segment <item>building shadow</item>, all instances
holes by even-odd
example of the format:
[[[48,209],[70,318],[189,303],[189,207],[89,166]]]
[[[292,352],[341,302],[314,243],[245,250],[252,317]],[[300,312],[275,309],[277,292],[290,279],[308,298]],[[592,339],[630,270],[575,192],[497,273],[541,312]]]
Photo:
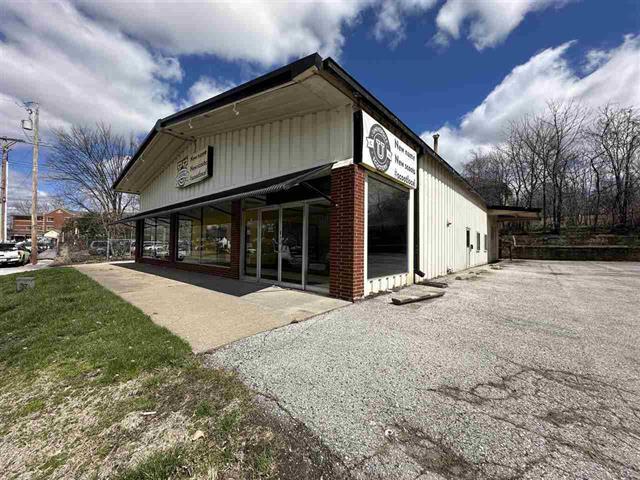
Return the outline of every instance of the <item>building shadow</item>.
[[[131,262],[121,263],[111,263],[112,266],[157,276],[187,284],[196,286],[221,293],[238,297],[272,288],[272,285],[241,280],[231,279],[205,273],[186,271],[174,268]]]

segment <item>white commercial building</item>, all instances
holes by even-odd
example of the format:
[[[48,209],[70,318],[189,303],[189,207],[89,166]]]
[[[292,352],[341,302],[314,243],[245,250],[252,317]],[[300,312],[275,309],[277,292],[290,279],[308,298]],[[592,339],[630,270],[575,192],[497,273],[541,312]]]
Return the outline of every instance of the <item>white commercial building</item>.
[[[119,191],[140,194],[141,212],[126,220],[138,222],[137,261],[310,290],[352,300],[380,291],[494,261],[498,255],[497,221],[501,219],[536,216],[533,211],[490,207],[451,166],[333,60],[314,54],[158,121],[113,187]]]

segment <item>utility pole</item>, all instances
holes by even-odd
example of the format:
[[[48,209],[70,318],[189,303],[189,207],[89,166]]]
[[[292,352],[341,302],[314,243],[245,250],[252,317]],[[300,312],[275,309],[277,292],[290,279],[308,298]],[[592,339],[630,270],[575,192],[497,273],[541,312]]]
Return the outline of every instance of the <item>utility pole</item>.
[[[32,239],[31,244],[31,262],[33,265],[37,264],[38,258],[37,218],[37,202],[38,180],[38,168],[39,146],[39,106],[36,102],[35,106],[34,123],[33,157],[32,180],[32,203],[31,210],[32,224],[31,235]]]
[[[2,163],[0,185],[0,204],[1,208],[0,219],[0,242],[7,242],[7,220],[8,216],[7,211],[7,201],[8,191],[7,187],[8,177],[8,154],[12,147],[17,143],[27,143],[22,140],[8,137],[0,137],[0,141],[2,142]]]
[[[37,264],[38,258],[37,218],[37,200],[38,178],[39,133],[39,104],[35,102],[26,102],[25,106],[29,115],[29,120],[22,120],[22,126],[24,130],[28,130],[33,129],[33,155],[32,178],[32,194],[31,217],[31,262],[33,265]],[[31,119],[32,113],[34,117],[32,122]]]

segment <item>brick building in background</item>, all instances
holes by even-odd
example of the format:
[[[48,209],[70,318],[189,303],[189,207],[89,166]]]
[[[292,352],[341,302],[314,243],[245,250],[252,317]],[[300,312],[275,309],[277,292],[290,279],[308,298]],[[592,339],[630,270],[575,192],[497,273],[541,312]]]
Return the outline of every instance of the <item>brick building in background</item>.
[[[37,232],[40,237],[48,232],[53,230],[59,233],[67,220],[76,216],[77,214],[63,208],[59,208],[38,216],[37,217]],[[17,241],[31,238],[31,215],[11,215],[10,238]]]

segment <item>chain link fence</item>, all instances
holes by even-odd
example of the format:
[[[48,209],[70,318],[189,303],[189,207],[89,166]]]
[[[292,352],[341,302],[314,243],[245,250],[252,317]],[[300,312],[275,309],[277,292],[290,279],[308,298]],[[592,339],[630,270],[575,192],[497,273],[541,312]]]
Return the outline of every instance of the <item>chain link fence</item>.
[[[115,238],[95,237],[76,235],[61,239],[58,245],[57,258],[57,262],[62,264],[85,263],[94,263],[110,261],[131,260],[135,259],[135,230],[132,229],[131,233],[125,238]]]

